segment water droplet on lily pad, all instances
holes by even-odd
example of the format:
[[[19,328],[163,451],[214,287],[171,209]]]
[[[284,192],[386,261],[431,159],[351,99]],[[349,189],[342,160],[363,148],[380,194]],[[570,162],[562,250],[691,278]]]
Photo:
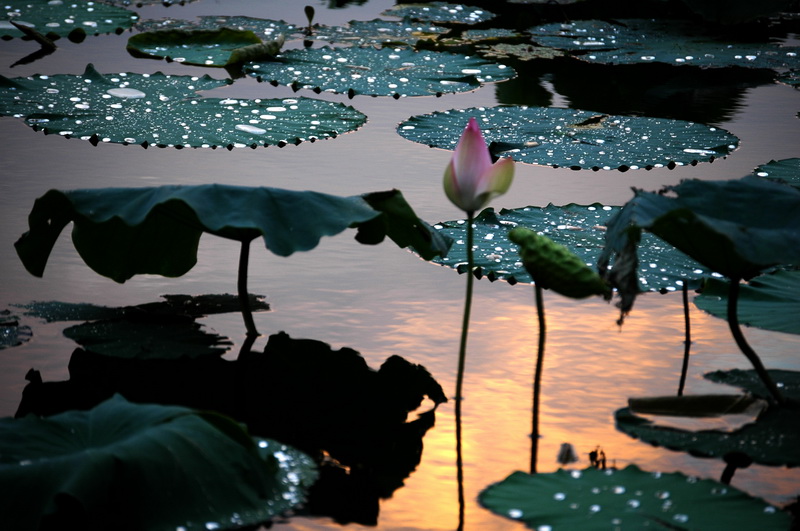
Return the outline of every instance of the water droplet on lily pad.
[[[147,95],[140,90],[128,88],[114,88],[106,91],[109,95],[124,99],[138,99],[143,98]]]

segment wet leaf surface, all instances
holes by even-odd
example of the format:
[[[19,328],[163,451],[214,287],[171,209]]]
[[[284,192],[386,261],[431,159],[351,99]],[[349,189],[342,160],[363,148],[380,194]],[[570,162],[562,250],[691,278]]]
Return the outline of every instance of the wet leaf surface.
[[[632,116],[614,116],[582,110],[548,107],[507,106],[503,107],[456,109],[412,117],[398,126],[397,132],[406,139],[444,149],[455,149],[460,134],[470,117],[477,118],[492,155],[532,164],[578,169],[607,170],[649,169],[656,167],[669,167],[711,161],[727,155],[739,145],[737,137],[722,129],[686,121]]]
[[[119,33],[131,27],[138,19],[138,15],[126,9],[109,5],[105,3],[80,0],[67,2],[44,0],[7,0],[3,5],[4,19],[10,18],[17,23],[31,27],[43,35],[53,35],[57,37],[66,37],[73,33],[72,40],[80,40],[80,37],[75,37],[75,33],[85,36],[112,33]],[[3,19],[0,23],[0,37],[22,37],[24,33]]]
[[[766,164],[760,165],[755,169],[754,174],[761,178],[783,182],[791,185],[796,188],[800,188],[800,158],[788,158],[790,159],[773,160]]]
[[[215,30],[163,30],[139,33],[128,38],[127,50],[136,57],[147,57],[198,66],[219,67],[225,66],[229,61],[233,51],[243,47],[262,43],[261,39],[250,30],[235,30],[226,28]]]
[[[24,119],[26,124],[47,134],[58,134],[68,138],[75,137],[97,144],[106,142],[165,147],[224,147],[228,148],[296,144],[306,141],[331,138],[358,128],[367,120],[365,115],[344,104],[299,97],[293,98],[256,100],[207,98],[198,96],[198,92],[228,85],[230,81],[203,77],[129,73],[100,74],[90,64],[83,75],[37,75],[25,78],[0,78],[0,114]]]
[[[267,521],[301,502],[305,491],[317,477],[311,459],[300,452],[273,441],[253,441],[242,426],[227,418],[213,413],[199,413],[183,407],[134,404],[117,395],[87,411],[71,411],[46,418],[30,415],[20,419],[0,418],[0,486],[5,494],[0,502],[5,524],[15,529],[37,529],[43,522],[65,529],[118,527],[121,517],[129,529],[232,529]]]
[[[589,62],[607,64],[626,64],[659,62],[675,65],[692,65],[707,68],[741,67],[748,68],[798,68],[800,64],[800,47],[783,46],[767,42],[734,42],[707,32],[702,26],[690,21],[667,20],[625,19],[614,23],[597,20],[583,20],[564,24],[558,23],[545,24],[530,29],[533,41],[540,45],[573,52],[579,59]]]
[[[135,26],[142,31],[164,30],[168,29],[179,30],[195,30],[199,29],[212,30],[218,30],[222,28],[229,28],[240,31],[252,31],[263,40],[274,40],[281,34],[288,38],[299,33],[298,27],[284,21],[243,16],[213,16],[205,15],[198,17],[196,21],[191,21],[172,18],[156,20],[142,20]]]
[[[397,98],[408,96],[425,96],[464,92],[478,89],[483,83],[498,82],[512,78],[516,74],[512,68],[478,58],[443,52],[418,52],[403,48],[323,48],[288,50],[279,56],[279,61],[251,63],[244,66],[243,71],[261,81],[317,91],[327,91],[352,95],[391,96]]]
[[[356,46],[396,46],[402,44],[412,46],[420,40],[432,40],[447,32],[446,28],[441,27],[416,21],[406,20],[399,22],[376,19],[371,21],[351,21],[345,26],[315,26],[313,34],[305,38],[311,40],[323,41],[334,44],[342,44]]]
[[[507,232],[516,227],[525,227],[540,233],[565,246],[593,268],[605,243],[606,222],[621,208],[597,204],[591,205],[570,204],[565,206],[527,207],[511,210],[503,209],[497,213],[490,207],[476,217],[474,227],[474,261],[477,274],[486,276],[491,280],[505,280],[511,283],[530,283],[532,279],[522,264],[517,246],[508,239]],[[639,286],[642,291],[681,291],[683,282],[690,286],[699,286],[701,279],[710,273],[685,255],[654,236],[645,234],[641,246],[642,259],[638,269]],[[438,223],[433,227],[455,241],[446,257],[434,259],[435,263],[446,265],[464,273],[467,267],[466,246],[466,221],[462,219]]]
[[[745,527],[780,530],[786,529],[791,519],[789,515],[737,489],[711,480],[689,477],[679,472],[665,473],[644,471],[633,465],[620,470],[602,470],[591,468],[583,470],[561,470],[551,473],[530,474],[515,472],[502,481],[488,487],[478,496],[481,505],[501,516],[521,521],[531,529],[569,529],[580,530],[618,528],[642,529],[649,528],[710,530]]]
[[[430,22],[461,24],[467,24],[471,25],[490,20],[496,16],[494,14],[481,8],[459,4],[455,4],[443,2],[429,2],[431,3],[401,4],[383,12],[384,15],[401,17]]]

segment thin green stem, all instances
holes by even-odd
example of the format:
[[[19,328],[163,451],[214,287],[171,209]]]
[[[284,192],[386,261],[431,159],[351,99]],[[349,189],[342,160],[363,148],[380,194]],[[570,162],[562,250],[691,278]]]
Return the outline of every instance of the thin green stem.
[[[684,354],[681,373],[677,395],[682,396],[684,391],[688,370],[691,345],[690,313],[689,311],[687,283],[684,281],[682,289],[682,299],[683,303],[685,327]]]
[[[539,432],[539,423],[541,383],[545,350],[546,330],[546,325],[544,309],[543,291],[539,284],[535,284],[535,295],[539,329],[537,358],[534,377],[533,388],[532,422],[531,443],[530,473],[534,475],[537,471]]]
[[[241,311],[248,336],[257,336],[259,335],[254,322],[250,305],[247,283],[250,244],[252,240],[241,241],[237,287]]]
[[[751,363],[760,379],[779,406],[785,404],[785,399],[768,373],[757,354],[748,344],[740,328],[737,312],[740,278],[731,278],[729,288],[727,311],[727,318],[731,332],[737,344],[742,352]]]
[[[458,529],[462,530],[464,526],[464,514],[465,504],[462,445],[462,416],[463,383],[465,368],[466,348],[472,301],[472,295],[474,278],[472,269],[474,264],[473,253],[473,230],[474,212],[467,212],[467,236],[466,240],[467,262],[467,284],[459,352],[455,399],[456,441],[456,455],[459,513],[459,522]]]

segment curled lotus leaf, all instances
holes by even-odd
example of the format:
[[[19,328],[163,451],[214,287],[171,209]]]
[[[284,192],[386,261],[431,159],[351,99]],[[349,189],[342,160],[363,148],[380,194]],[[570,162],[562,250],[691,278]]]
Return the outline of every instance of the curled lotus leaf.
[[[376,19],[371,21],[351,21],[345,26],[314,26],[313,34],[304,38],[312,40],[323,41],[334,44],[345,44],[355,46],[395,46],[403,44],[411,46],[422,40],[432,40],[447,32],[447,29],[430,24],[408,20],[398,22]]]
[[[394,16],[429,22],[457,24],[475,24],[490,20],[496,16],[494,13],[478,7],[442,2],[407,4],[398,5],[382,13],[388,16]]]
[[[229,63],[234,52],[243,48],[262,44],[262,40],[252,31],[226,28],[197,30],[169,29],[137,33],[128,39],[127,50],[134,56],[161,59],[197,66],[222,67]],[[276,41],[272,55],[279,51],[280,47]]]
[[[201,413],[183,407],[132,403],[117,395],[89,410],[74,410],[47,417],[28,415],[20,419],[0,418],[0,489],[4,494],[0,502],[4,523],[9,529],[39,529],[46,526],[63,529],[183,529],[190,531],[212,529],[238,529],[268,521],[302,502],[307,488],[316,480],[317,473],[309,458],[300,452],[274,441],[253,439],[239,423],[216,413]]]
[[[559,470],[555,472],[531,474],[515,472],[502,481],[489,486],[479,494],[479,503],[498,515],[522,522],[531,529],[554,529],[595,530],[611,528],[630,529],[687,529],[711,531],[723,528],[746,528],[768,530],[782,530],[788,528],[792,516],[740,490],[711,480],[689,477],[679,472],[664,473],[644,471],[633,464],[621,469]]]
[[[553,23],[529,28],[533,42],[540,45],[568,51],[583,61],[605,64],[644,64],[658,62],[679,66],[692,65],[705,68],[719,68],[732,67],[782,69],[800,67],[800,47],[783,46],[769,42],[731,42],[728,37],[721,37],[705,32],[696,22],[660,19],[655,20],[637,19],[624,19],[614,23],[597,20],[583,20],[566,23]]]
[[[720,157],[725,157],[738,146],[738,138],[724,129],[688,121],[636,116],[615,116],[583,110],[547,107],[501,106],[486,108],[456,109],[415,116],[398,125],[397,130],[400,135],[409,140],[444,149],[455,149],[462,130],[472,116],[479,122],[490,151],[497,157],[509,157],[520,162],[573,169],[612,170],[647,169],[710,162]]]
[[[4,18],[12,20],[18,24],[29,27],[43,35],[58,37],[69,37],[73,40],[82,40],[79,36],[118,33],[130,28],[138,19],[138,15],[126,9],[109,5],[105,3],[80,0],[68,2],[56,2],[48,0],[7,0],[3,5]],[[0,24],[0,38],[19,38],[25,34],[5,19]]]
[[[24,78],[0,78],[0,114],[24,119],[26,124],[45,133],[78,138],[97,144],[103,142],[165,147],[224,147],[231,149],[237,147],[282,146],[320,139],[334,138],[340,134],[357,129],[366,122],[366,116],[349,106],[307,98],[260,99],[254,100],[199,97],[197,92],[227,85],[230,81],[204,77],[130,73],[100,74],[90,64],[83,75],[37,75]]]
[[[515,76],[513,68],[474,57],[443,52],[418,52],[405,48],[336,48],[324,47],[288,50],[279,55],[277,61],[248,63],[243,68],[244,72],[260,81],[269,82],[275,85],[286,85],[298,90],[302,88],[319,92],[326,91],[354,95],[390,96],[396,98],[411,96],[426,96],[475,90],[485,83],[505,81]]]
[[[517,245],[508,238],[508,232],[517,227],[530,229],[564,246],[586,265],[596,264],[604,245],[607,221],[619,211],[620,207],[597,204],[587,205],[570,204],[561,206],[551,205],[544,207],[531,206],[510,210],[505,208],[496,213],[492,208],[485,209],[474,219],[474,273],[479,276],[485,276],[490,280],[504,280],[510,283],[529,283],[533,281],[520,258]],[[640,248],[642,258],[637,268],[639,290],[669,292],[680,290],[684,286],[699,287],[703,278],[712,273],[696,262],[652,234],[644,234]],[[467,269],[466,244],[466,221],[462,219],[438,223],[433,227],[444,236],[451,238],[454,242],[447,256],[432,260],[438,264],[448,266],[463,274]]]
[[[171,18],[155,20],[143,20],[136,24],[136,28],[142,31],[169,30],[218,30],[222,28],[228,28],[240,31],[251,31],[264,40],[274,40],[280,35],[287,37],[299,35],[297,26],[293,25],[281,20],[266,19],[243,16],[229,16],[221,15],[217,16],[203,15],[192,21]]]

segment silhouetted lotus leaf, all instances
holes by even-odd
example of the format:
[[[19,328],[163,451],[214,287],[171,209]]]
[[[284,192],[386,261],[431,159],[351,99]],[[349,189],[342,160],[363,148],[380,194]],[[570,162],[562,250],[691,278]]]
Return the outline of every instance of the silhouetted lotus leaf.
[[[57,301],[36,301],[18,306],[24,309],[26,315],[43,319],[47,322],[68,321],[93,321],[128,317],[135,319],[145,316],[156,318],[179,319],[183,317],[198,318],[209,315],[239,311],[239,301],[236,295],[228,294],[213,294],[193,296],[178,294],[161,295],[166,301],[155,302],[123,307],[110,307],[84,303],[68,303]],[[255,311],[269,311],[269,305],[264,302],[264,296],[250,294],[250,308]]]
[[[632,529],[649,528],[711,530],[726,528],[788,529],[791,519],[790,515],[737,489],[710,480],[689,477],[679,472],[665,473],[644,471],[632,464],[621,470],[601,470],[593,468],[582,470],[561,470],[551,473],[530,474],[515,472],[502,481],[488,487],[479,494],[479,503],[498,515],[523,522],[530,529],[562,529],[580,530],[617,528]]]
[[[509,157],[519,162],[576,169],[609,170],[647,169],[708,162],[727,155],[738,146],[738,138],[723,129],[686,121],[634,116],[614,116],[582,110],[548,107],[505,106],[485,108],[456,109],[412,117],[398,126],[397,132],[406,139],[444,149],[454,149],[464,126],[471,117],[475,117],[481,125],[487,143],[492,154],[499,157]]]
[[[302,502],[304,491],[316,478],[316,472],[308,457],[295,450],[271,441],[255,442],[239,424],[218,414],[197,412],[182,407],[134,404],[117,395],[88,411],[72,411],[46,418],[31,415],[20,419],[0,419],[0,489],[4,494],[0,502],[5,526],[15,529],[39,529],[43,527],[67,529],[184,529],[188,530],[229,529],[265,522]]]
[[[199,97],[198,92],[228,85],[231,81],[202,77],[128,73],[100,74],[89,64],[83,75],[41,75],[11,79],[0,76],[0,114],[25,119],[26,124],[45,133],[80,138],[96,144],[103,142],[165,147],[224,147],[228,148],[296,144],[306,141],[331,138],[358,128],[366,122],[366,116],[344,104],[305,98],[243,100]]]
[[[273,40],[271,49],[264,48],[270,44],[264,42],[251,30],[238,30],[225,27],[218,29],[168,29],[138,33],[128,38],[127,51],[135,57],[153,58],[197,66],[220,67],[239,62],[233,58],[244,49],[263,48],[264,55],[276,55],[280,49],[280,45]]]
[[[247,63],[242,70],[260,81],[312,90],[340,93],[395,97],[437,95],[475,90],[485,83],[505,81],[515,76],[513,68],[474,57],[443,52],[418,52],[405,48],[336,48],[325,47],[288,50],[278,56],[278,61]]]
[[[769,391],[765,388],[763,383],[754,370],[733,369],[725,371],[720,370],[707,373],[702,376],[707,379],[714,382],[734,386],[760,397],[765,398],[769,398]],[[775,369],[768,371],[782,390],[786,397],[800,402],[800,372],[794,371]]]
[[[628,398],[629,410],[634,414],[699,418],[708,417],[716,417],[724,415],[744,414],[756,416],[768,406],[766,400],[747,394],[724,395],[720,394],[710,394],[706,395],[692,395]]]
[[[43,35],[47,35],[53,38],[69,36],[71,40],[80,41],[87,35],[118,33],[130,28],[138,19],[138,15],[128,10],[101,2],[55,2],[48,0],[9,0],[3,3],[4,19],[12,19],[19,24],[30,27]],[[5,20],[0,22],[0,38],[20,38],[24,33]]]
[[[12,314],[10,310],[5,309],[0,312],[0,350],[20,345],[30,340],[33,334],[31,328],[26,325],[20,325],[17,316]]]
[[[357,46],[383,46],[414,45],[420,40],[431,40],[447,32],[447,28],[408,20],[397,22],[376,19],[371,21],[351,21],[345,26],[314,26],[313,34],[305,38],[308,39]]]
[[[282,34],[288,37],[298,33],[298,29],[295,25],[289,24],[284,21],[258,18],[244,16],[206,15],[191,21],[171,18],[156,20],[143,20],[135,25],[140,31],[147,31],[173,29],[190,30],[198,29],[215,30],[226,28],[242,31],[248,30],[253,32],[263,40],[275,40],[278,35]]]
[[[486,10],[472,6],[442,2],[431,2],[429,3],[403,4],[395,6],[383,12],[384,15],[406,18],[430,22],[464,24],[475,24],[489,20],[497,16]]]
[[[800,271],[790,271],[780,270],[775,272],[753,278],[745,285],[740,286],[738,301],[738,316],[740,323],[763,329],[800,335]],[[728,282],[708,278],[704,286],[702,293],[693,300],[697,307],[719,318],[727,319]]]
[[[773,160],[766,164],[760,165],[755,169],[754,174],[759,177],[771,180],[781,181],[800,189],[800,158],[790,158],[788,159],[782,159],[777,161]]]
[[[695,21],[666,20],[626,19],[615,23],[597,20],[582,20],[569,23],[552,23],[530,28],[532,39],[537,44],[571,52],[580,59],[589,62],[607,64],[624,64],[660,62],[675,65],[692,65],[707,68],[741,67],[752,68],[800,68],[800,47],[790,47],[768,42],[731,42],[729,37],[722,37],[706,32]]]
[[[503,209],[498,213],[488,207],[474,219],[474,249],[475,274],[479,276],[485,275],[491,280],[505,280],[513,284],[519,282],[528,283],[532,281],[520,259],[517,245],[511,242],[506,235],[515,227],[525,227],[536,231],[565,246],[588,264],[595,264],[605,242],[605,224],[621,208],[597,204],[556,206],[551,204],[545,207],[530,206],[511,210]],[[676,291],[682,288],[683,283],[695,287],[699,287],[701,279],[711,273],[682,253],[652,235],[644,234],[640,248],[642,259],[637,270],[639,286],[642,291]],[[466,221],[462,219],[437,223],[434,228],[455,241],[446,257],[433,259],[435,263],[446,265],[464,273],[467,267],[466,248]]]

